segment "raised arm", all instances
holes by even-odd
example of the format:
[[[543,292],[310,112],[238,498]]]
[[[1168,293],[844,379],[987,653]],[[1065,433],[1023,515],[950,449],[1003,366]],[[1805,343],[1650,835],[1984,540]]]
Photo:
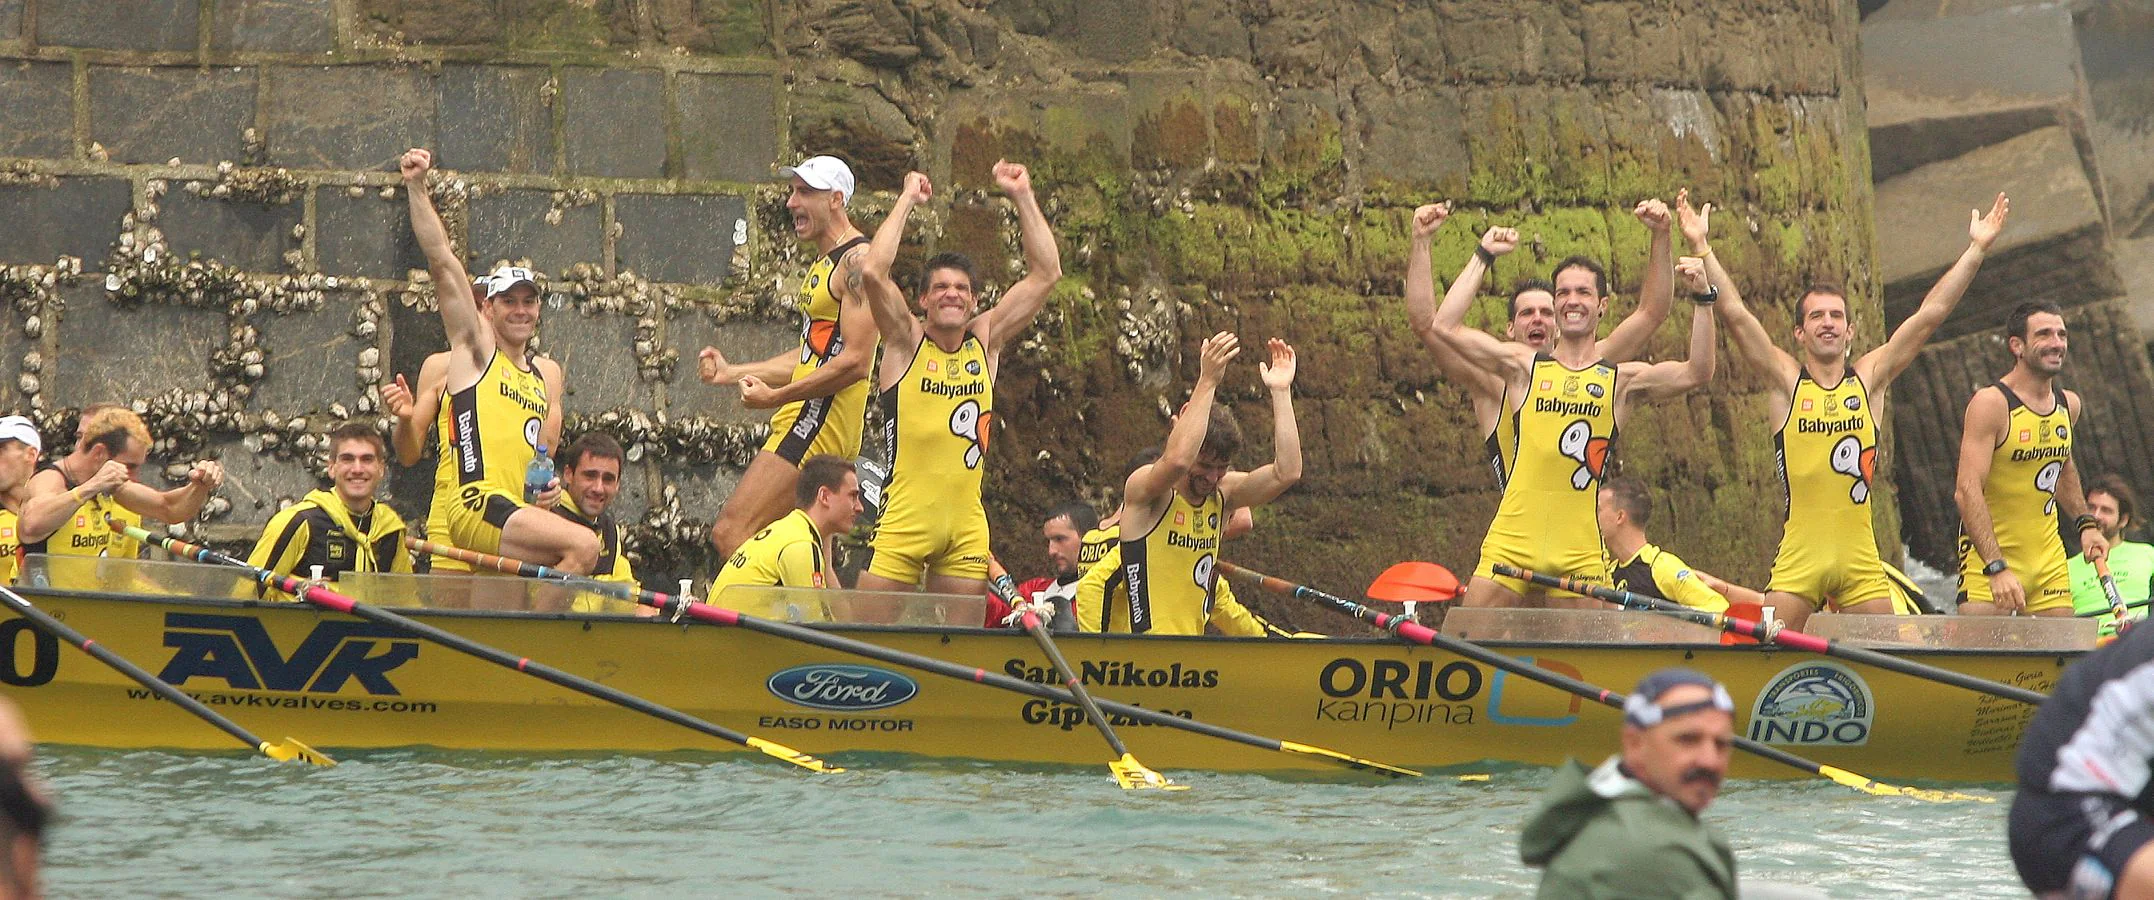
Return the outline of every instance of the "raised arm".
[[[994,354],[1027,328],[1043,306],[1051,290],[1061,276],[1061,266],[1056,238],[1037,201],[1025,166],[999,160],[994,167],[994,180],[1017,207],[1020,226],[1020,238],[1027,265],[1026,275],[1007,290],[994,308],[984,314],[986,334],[984,342],[989,353]]]
[[[1440,342],[1459,358],[1461,364],[1473,370],[1503,379],[1522,378],[1527,367],[1525,345],[1500,341],[1488,334],[1460,323],[1448,327],[1440,323],[1422,333],[1425,341]],[[1439,310],[1439,319],[1444,315]]]
[[[1302,474],[1302,454],[1291,394],[1297,363],[1295,350],[1283,340],[1273,338],[1268,341],[1269,363],[1259,363],[1261,378],[1270,395],[1274,422],[1275,461],[1245,474],[1229,473],[1220,481],[1228,508],[1257,506],[1273,500],[1297,482]]]
[[[862,286],[875,322],[883,340],[895,350],[908,355],[904,361],[909,363],[911,350],[918,343],[920,324],[907,307],[905,298],[889,275],[902,242],[904,229],[910,214],[918,205],[926,202],[932,197],[932,186],[926,175],[911,171],[905,176],[902,189],[893,207],[876,231],[863,259]]]
[[[1516,249],[1519,243],[1519,233],[1515,228],[1496,226],[1484,232],[1475,251],[1445,294],[1442,305],[1433,313],[1434,327],[1447,330],[1462,327],[1466,312],[1471,306],[1493,266],[1495,259]]]
[[[1968,247],[1925,296],[1918,309],[1897,327],[1885,343],[1856,361],[1857,373],[1870,385],[1885,385],[1911,365],[1928,339],[1946,320],[1971,284],[1989,249],[2002,231],[2010,210],[2009,199],[2000,191],[1987,215],[1971,209]]]
[[[833,395],[868,376],[877,346],[877,327],[868,303],[864,260],[866,249],[856,246],[845,254],[836,267],[837,281],[831,286],[840,304],[838,329],[843,345],[838,354],[813,371],[780,387],[773,387],[753,374],[740,380],[743,404],[750,408],[774,408],[789,402]]]
[[[1955,500],[1960,512],[1964,538],[1971,543],[1979,559],[1985,563],[2003,559],[2003,554],[1995,536],[1984,490],[1994,451],[1999,444],[2008,419],[2008,408],[2001,392],[1986,388],[1976,391],[1967,407],[1955,484]],[[1995,606],[2001,611],[2008,612],[2024,606],[2024,589],[2014,573],[2007,569],[1989,577]]]
[[[1230,332],[1219,332],[1204,341],[1200,349],[1199,373],[1189,399],[1180,412],[1157,460],[1134,471],[1126,482],[1123,503],[1124,508],[1154,511],[1194,463],[1206,434],[1217,387],[1228,363],[1239,352],[1238,339]]]
[[[1640,202],[1634,209],[1634,214],[1648,228],[1651,235],[1648,263],[1641,283],[1639,306],[1619,323],[1601,343],[1604,357],[1619,362],[1635,359],[1642,355],[1653,335],[1669,315],[1673,304],[1671,268],[1673,256],[1670,232],[1670,209],[1664,201],[1656,198]]]
[[[548,412],[542,421],[538,442],[552,450],[559,449],[565,406],[565,371],[557,361],[547,357],[538,357],[535,362],[535,369],[541,376],[548,399]]]
[[[792,372],[800,357],[798,349],[783,351],[767,359],[738,364],[730,363],[722,353],[714,347],[707,345],[698,353],[698,376],[703,383],[714,385],[737,385],[744,379],[753,377],[769,386],[781,386],[790,382]]]
[[[446,380],[447,353],[435,353],[425,360],[418,375],[418,388],[415,395],[400,373],[381,392],[384,408],[393,418],[392,438],[398,463],[406,467],[417,465],[424,456],[426,435],[439,410],[440,401]]]
[[[426,176],[432,167],[431,153],[427,150],[414,148],[406,152],[399,161],[399,171],[405,185],[412,229],[428,265],[447,338],[452,350],[481,369],[494,352],[492,333],[481,325],[470,277],[454,250],[443,222],[433,204],[426,185]]]
[[[1620,364],[1621,368],[1633,373],[1625,394],[1626,401],[1658,402],[1680,396],[1709,382],[1715,370],[1716,340],[1713,312],[1709,303],[1698,303],[1694,307],[1687,358],[1681,362],[1669,361],[1651,364],[1633,362]]]
[[[113,490],[114,499],[127,509],[169,524],[186,522],[198,514],[214,491],[223,482],[223,471],[220,463],[213,460],[198,460],[189,471],[187,483],[177,488],[159,491],[132,480],[124,482]]]
[[[1714,307],[1729,329],[1729,338],[1736,357],[1749,367],[1774,379],[1784,386],[1792,387],[1797,375],[1798,364],[1794,358],[1774,345],[1770,336],[1756,317],[1747,307],[1736,286],[1715,255],[1709,243],[1709,218],[1714,207],[1709,203],[1700,208],[1691,207],[1686,189],[1679,194],[1675,211],[1679,226],[1695,257],[1701,259],[1711,288],[1718,292]]]
[[[28,483],[28,498],[24,502],[19,516],[20,542],[25,544],[43,540],[56,531],[90,498],[102,494],[109,494],[129,481],[127,467],[122,463],[108,460],[99,470],[81,484],[73,488],[66,487],[66,478],[56,471],[38,472]]]

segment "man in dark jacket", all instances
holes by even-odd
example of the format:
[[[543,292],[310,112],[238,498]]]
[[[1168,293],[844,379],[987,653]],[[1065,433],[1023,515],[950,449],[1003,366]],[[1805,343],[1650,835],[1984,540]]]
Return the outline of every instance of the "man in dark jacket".
[[[1733,703],[1725,688],[1695,670],[1669,667],[1646,676],[1626,701],[1621,753],[1590,772],[1574,760],[1560,768],[1522,833],[1521,856],[1528,865],[1546,867],[1538,894],[1542,898],[1734,898],[1737,892],[1734,858],[1725,840],[1697,817],[1717,795],[1727,767],[1733,740]]]

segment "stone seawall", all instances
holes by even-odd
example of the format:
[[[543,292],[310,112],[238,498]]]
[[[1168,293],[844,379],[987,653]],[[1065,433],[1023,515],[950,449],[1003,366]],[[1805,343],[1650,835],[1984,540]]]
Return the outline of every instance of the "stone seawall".
[[[987,499],[1000,553],[1019,572],[1039,567],[1036,515],[1073,493],[1099,501],[1130,450],[1159,440],[1193,373],[1183,360],[1203,335],[1222,328],[1298,344],[1306,478],[1228,553],[1255,567],[1348,591],[1397,559],[1433,559],[1465,571],[1496,498],[1463,393],[1444,383],[1406,325],[1399,295],[1412,206],[1448,198],[1459,211],[1437,240],[1436,272],[1448,280],[1485,226],[1518,224],[1528,244],[1497,266],[1497,287],[1579,251],[1611,260],[1617,315],[1631,307],[1647,239],[1630,206],[1685,186],[1720,205],[1715,243],[1777,334],[1801,283],[1846,281],[1862,309],[1879,308],[1854,4],[1818,1],[1383,4],[1339,1],[717,0],[0,0],[0,238],[6,315],[0,407],[35,408],[56,438],[82,403],[123,396],[149,410],[162,461],[219,452],[232,470],[230,505],[202,525],[211,538],[236,541],[312,484],[316,436],[337,416],[371,414],[381,379],[411,373],[442,341],[391,169],[404,146],[432,145],[453,174],[436,192],[473,267],[522,258],[553,275],[541,345],[570,368],[570,428],[608,427],[633,448],[624,508],[650,580],[708,570],[701,538],[765,419],[694,378],[694,351],[710,342],[741,358],[778,352],[791,341],[793,280],[809,255],[790,240],[772,166],[799,154],[833,151],[853,161],[864,185],[855,220],[872,228],[904,169],[922,167],[943,187],[905,254],[964,249],[999,289],[1017,266],[1014,220],[986,176],[998,156],[1029,162],[1061,238],[1066,280],[999,382]],[[1661,540],[1699,565],[1753,583],[1763,576],[1780,519],[1765,401],[1755,380],[1726,367],[1711,391],[1638,415],[1623,435],[1625,470],[1661,485]],[[1245,464],[1269,458],[1269,418],[1252,365],[1241,365],[1224,389],[1252,437]],[[431,465],[395,475],[393,503],[416,519],[426,508]],[[1681,302],[1653,350],[1679,355],[1689,311]],[[1335,628],[1324,616],[1265,602],[1286,622]],[[1881,535],[1898,535],[1893,503],[1879,502]],[[1501,297],[1488,296],[1473,320],[1501,319]]]

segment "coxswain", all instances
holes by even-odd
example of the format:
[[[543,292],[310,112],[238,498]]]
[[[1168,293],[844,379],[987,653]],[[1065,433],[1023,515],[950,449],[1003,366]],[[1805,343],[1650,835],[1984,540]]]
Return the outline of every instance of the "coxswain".
[[[727,607],[725,589],[737,585],[818,588],[838,586],[830,572],[828,538],[851,531],[864,509],[857,475],[853,463],[834,455],[818,455],[803,462],[795,487],[796,509],[752,536],[726,563],[716,577],[709,593],[713,604]]]
[[[990,551],[988,522],[980,494],[993,422],[993,388],[1002,353],[1027,330],[1062,273],[1055,237],[1033,193],[1028,170],[1019,164],[998,160],[991,177],[1015,205],[1027,272],[988,311],[979,311],[978,277],[972,260],[959,253],[939,253],[922,266],[917,318],[888,278],[908,215],[933,194],[926,175],[908,172],[895,207],[877,231],[866,261],[870,303],[884,345],[876,385],[885,421],[885,461],[890,473],[867,567],[856,584],[862,590],[925,590],[936,593],[979,595],[986,592]]]
[[[876,325],[869,304],[864,264],[869,239],[849,221],[846,206],[855,191],[854,175],[844,162],[832,156],[816,156],[778,171],[792,185],[786,201],[796,238],[816,247],[818,255],[800,286],[801,331],[799,347],[762,361],[734,365],[714,346],[701,349],[698,375],[707,384],[737,385],[746,408],[774,409],[769,437],[743,473],[712,526],[711,539],[720,559],[731,558],[741,544],[786,513],[802,461],[812,455],[829,454],[851,459],[859,455],[870,372],[877,345]]]
[[[224,478],[221,465],[211,460],[198,460],[188,472],[186,485],[161,492],[135,481],[154,441],[139,415],[122,405],[100,405],[78,425],[79,438],[69,455],[43,463],[24,489],[19,510],[21,549],[28,553],[133,559],[139,555],[140,542],[109,529],[106,517],[139,527],[146,517],[172,524],[188,522],[197,514]]]
[[[1622,590],[1670,600],[1692,608],[1712,612],[1726,611],[1730,601],[1712,585],[1715,580],[1689,567],[1683,560],[1650,542],[1644,529],[1652,517],[1652,499],[1643,481],[1621,476],[1608,479],[1599,490],[1597,512],[1600,531],[1610,556],[1611,586]]]
[[[2091,479],[2085,491],[2088,512],[2095,520],[2109,546],[2107,560],[2112,579],[2126,604],[2125,619],[2134,622],[2146,619],[2148,599],[2154,596],[2154,544],[2125,540],[2125,532],[2137,525],[2135,495],[2123,478],[2111,473]],[[2115,634],[2119,623],[2093,565],[2079,554],[2068,559],[2075,613],[2081,617],[2100,616],[2099,631],[2105,637]]]
[[[640,588],[626,549],[626,529],[610,512],[621,486],[625,453],[618,441],[606,433],[593,431],[580,436],[556,453],[558,470],[563,474],[563,490],[553,512],[597,535],[602,549],[589,575],[593,580]],[[582,613],[618,613],[655,617],[660,611],[656,608],[585,592],[573,599],[571,611]]]
[[[1512,458],[1499,507],[1482,546],[1479,563],[1461,601],[1464,606],[1517,606],[1526,603],[1527,584],[1492,573],[1493,564],[1504,563],[1522,569],[1601,582],[1608,578],[1596,513],[1598,485],[1606,475],[1617,433],[1636,403],[1673,399],[1711,380],[1715,346],[1711,297],[1695,294],[1687,361],[1615,363],[1605,358],[1596,335],[1607,306],[1607,278],[1600,263],[1575,255],[1558,263],[1552,271],[1557,337],[1553,347],[1542,351],[1518,342],[1504,342],[1462,324],[1451,327],[1431,326],[1425,333],[1448,344],[1468,365],[1502,379],[1506,408],[1502,426],[1511,430]],[[1536,602],[1592,607],[1599,604],[1561,592],[1547,599],[1535,592]]]
[[[1075,630],[1073,606],[1077,584],[1083,573],[1084,537],[1099,528],[1099,517],[1091,505],[1081,500],[1071,500],[1058,505],[1048,511],[1041,527],[1046,554],[1053,571],[1051,575],[1030,579],[1018,585],[1018,593],[1027,600],[1043,600],[1051,604],[1055,612],[1049,623],[1051,628],[1058,631]]]
[[[1405,296],[1410,326],[1432,353],[1443,378],[1466,389],[1499,486],[1505,481],[1510,458],[1510,430],[1497,427],[1507,409],[1504,380],[1468,363],[1443,340],[1430,333],[1433,328],[1458,328],[1498,258],[1517,248],[1521,238],[1515,227],[1489,227],[1437,306],[1431,260],[1433,236],[1450,214],[1448,202],[1421,206],[1413,214]],[[1638,204],[1633,212],[1651,232],[1649,262],[1640,292],[1639,305],[1600,344],[1606,358],[1618,362],[1636,359],[1669,313],[1673,296],[1667,271],[1672,263],[1668,204],[1651,198]],[[1505,337],[1539,351],[1552,345],[1555,335],[1554,288],[1546,282],[1531,278],[1515,284],[1508,297]]]
[[[2077,533],[2089,564],[2103,560],[2109,544],[2096,519],[2089,514],[2071,450],[2081,408],[2080,396],[2055,384],[2067,361],[2068,335],[2061,308],[2052,302],[2023,302],[2012,310],[2006,326],[2006,347],[2015,359],[2012,369],[1992,384],[1976,391],[1965,414],[1955,493],[1962,519],[1959,607],[1960,614],[2071,616],[2074,610],[2070,574],[2060,533],[2060,513]]]
[[[2154,779],[2154,665],[2154,627],[2138,627],[2070,666],[2025,728],[2016,757],[2017,789],[2007,817],[2008,848],[2020,878],[2029,891],[2040,898],[2154,898]]]
[[[379,432],[366,423],[346,422],[328,432],[329,458],[327,473],[331,488],[316,490],[272,516],[247,559],[250,565],[302,578],[333,579],[345,573],[411,573],[413,561],[404,548],[405,523],[389,505],[377,502],[375,496],[385,472],[387,447]]]
[[[560,491],[557,478],[533,498],[525,498],[525,474],[541,449],[555,445],[560,431],[566,376],[557,361],[536,354],[530,345],[539,325],[542,305],[535,273],[518,266],[500,266],[484,280],[484,301],[472,300],[473,286],[429,197],[426,178],[433,161],[428,150],[412,149],[400,161],[413,230],[428,263],[450,351],[444,381],[445,400],[436,426],[440,435],[435,490],[427,523],[431,542],[528,561],[575,575],[589,574],[600,550],[597,536],[547,511]]]
[[[17,574],[18,558],[21,554],[17,497],[35,472],[42,445],[41,437],[34,423],[25,416],[13,415],[0,418],[0,584],[13,583]]]
[[[1215,403],[1215,392],[1229,362],[1240,351],[1235,335],[1222,331],[1202,343],[1198,376],[1188,403],[1183,407],[1157,460],[1137,468],[1127,479],[1116,525],[1120,536],[1112,557],[1098,562],[1080,579],[1076,602],[1077,625],[1081,631],[1190,635],[1203,634],[1208,624],[1231,636],[1284,635],[1217,589],[1221,582],[1214,570],[1222,532],[1231,510],[1269,503],[1299,480],[1302,466],[1299,434],[1291,396],[1297,361],[1293,347],[1275,338],[1268,342],[1269,362],[1259,364],[1261,379],[1270,396],[1274,420],[1274,461],[1249,472],[1230,471],[1230,464],[1241,443],[1241,429],[1228,408]]]
[[[1710,204],[1694,209],[1684,197],[1677,204],[1678,225],[1695,256],[1703,260],[1737,359],[1770,379],[1769,412],[1786,499],[1783,532],[1764,601],[1791,628],[1800,629],[1812,613],[1828,606],[1840,613],[1887,614],[1908,612],[1878,551],[1870,501],[1878,450],[1878,410],[1892,381],[1916,359],[1923,345],[1946,320],[1968,288],[2010,213],[2009,200],[1999,193],[1989,213],[1971,212],[1968,247],[1882,345],[1849,362],[1854,331],[1851,307],[1842,288],[1824,283],[1810,285],[1797,302],[1794,335],[1798,355],[1781,350],[1746,304],[1709,243]]]

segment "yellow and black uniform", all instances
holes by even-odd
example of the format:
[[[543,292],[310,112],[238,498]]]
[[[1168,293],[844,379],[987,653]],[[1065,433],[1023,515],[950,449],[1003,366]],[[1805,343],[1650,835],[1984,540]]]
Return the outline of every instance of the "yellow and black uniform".
[[[1510,468],[1516,452],[1516,434],[1514,430],[1505,428],[1504,416],[1500,413],[1506,410],[1510,385],[1506,383],[1498,399],[1499,416],[1485,440],[1485,446],[1499,489],[1506,487]]]
[[[1614,397],[1617,367],[1603,359],[1581,370],[1569,370],[1547,353],[1537,354],[1521,403],[1498,428],[1512,431],[1512,459],[1499,508],[1485,538],[1475,576],[1495,581],[1515,592],[1525,593],[1524,582],[1492,574],[1492,565],[1501,562],[1532,571],[1606,582],[1607,568],[1596,516],[1597,493],[1615,437]]]
[[[0,584],[13,584],[18,573],[18,557],[21,552],[19,536],[19,520],[17,514],[10,510],[0,509]]]
[[[251,565],[303,578],[312,577],[313,567],[320,566],[326,579],[348,572],[412,572],[411,558],[403,547],[405,524],[389,505],[375,502],[367,514],[354,516],[340,496],[329,490],[314,490],[297,503],[273,515],[247,559]]]
[[[1993,451],[1990,468],[1982,489],[1991,516],[1993,533],[2007,566],[2024,586],[2026,612],[2072,607],[2071,584],[2067,559],[2060,536],[2055,490],[2072,449],[2070,414],[2062,389],[2054,390],[2052,411],[2038,414],[2001,381],[1992,385],[2004,395],[2009,410],[2005,438]],[[1986,563],[1963,532],[1960,543],[1963,558],[1958,602],[1993,602],[1988,577],[1981,573]]]
[[[822,588],[827,583],[822,552],[822,536],[805,511],[797,509],[759,532],[742,546],[718,573],[709,592],[713,603],[726,607],[725,588],[736,585]]]
[[[1678,557],[1648,542],[1628,559],[1613,566],[1611,584],[1619,589],[1670,600],[1692,608],[1713,612],[1725,611],[1728,607],[1727,599],[1711,588]]]
[[[1080,631],[1200,636],[1208,623],[1228,635],[1257,637],[1285,634],[1238,603],[1213,571],[1225,514],[1223,496],[1216,491],[1201,504],[1191,504],[1176,490],[1160,520],[1149,533],[1132,540],[1122,540],[1080,577],[1074,609]]]
[[[1825,387],[1802,369],[1792,392],[1788,415],[1775,434],[1775,448],[1784,489],[1785,526],[1767,590],[1795,594],[1822,609],[1828,602],[1836,607],[1898,597],[1876,547],[1870,499],[1877,453],[1876,412],[1861,380],[1849,365],[1835,386]]]
[[[594,520],[583,514],[573,497],[564,492],[553,512],[593,531],[601,540],[601,552],[589,576],[592,580],[638,586],[629,558],[625,554],[625,528],[604,512]],[[635,613],[637,604],[630,600],[609,598],[586,592],[578,594],[572,602],[572,611],[580,613]]]
[[[923,337],[905,374],[880,395],[886,421],[885,450],[891,473],[884,491],[884,509],[872,542],[870,573],[907,584],[919,584],[922,572],[985,580],[989,553],[989,531],[980,492],[993,409],[993,394],[986,350],[978,337],[968,332],[957,350],[947,352]]]
[[[1118,556],[1117,549],[1120,537],[1120,527],[1118,522],[1088,530],[1080,539],[1080,548],[1078,562],[1080,576],[1090,572],[1095,565],[1110,555]]]
[[[43,540],[22,545],[23,552],[62,556],[98,556],[133,560],[140,556],[140,541],[122,535],[108,527],[104,519],[109,515],[127,525],[141,527],[143,516],[119,504],[110,494],[90,497],[56,530]],[[53,461],[39,464],[40,471],[48,469],[59,472],[69,491],[80,485]]]
[[[828,454],[850,459],[859,454],[868,387],[865,377],[831,395],[790,402],[779,408],[770,421],[771,434],[761,449],[777,454],[796,467],[809,456]],[[799,380],[835,358],[844,349],[844,338],[839,328],[841,304],[830,289],[837,263],[852,248],[869,242],[863,235],[834,248],[810,267],[801,288],[802,313],[800,355],[791,378]]]
[[[497,348],[477,382],[465,390],[445,394],[437,423],[440,439],[434,501],[427,520],[429,541],[489,554],[499,553],[501,530],[510,516],[523,506],[523,477],[536,454],[539,435],[550,406],[547,386],[529,357],[524,368],[518,367],[506,352]]]

